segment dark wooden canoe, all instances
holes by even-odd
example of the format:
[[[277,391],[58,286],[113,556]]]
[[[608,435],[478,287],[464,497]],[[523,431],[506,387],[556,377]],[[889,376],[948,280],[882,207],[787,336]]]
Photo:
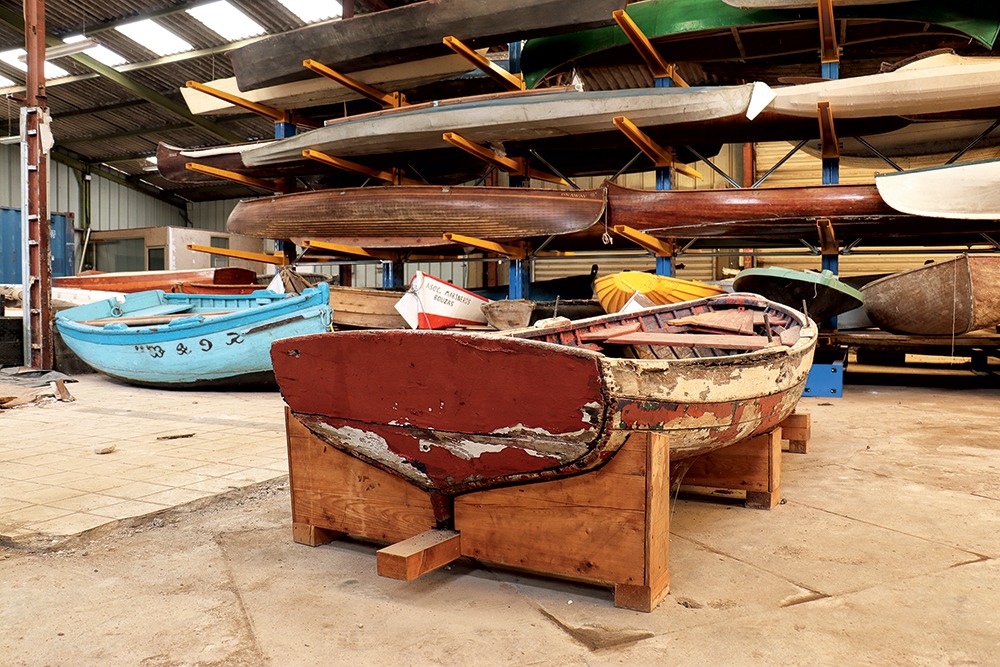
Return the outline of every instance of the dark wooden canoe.
[[[733,287],[736,291],[760,294],[766,298],[807,312],[810,317],[821,323],[830,318],[862,306],[864,297],[858,290],[840,281],[832,272],[825,270],[821,272],[792,270],[779,267],[759,267],[742,270],[734,279]]]
[[[891,332],[924,335],[959,335],[1000,324],[1000,255],[976,255],[964,254],[951,259],[932,263],[875,280],[861,288],[865,301],[865,312],[876,326]]]
[[[508,240],[571,233],[591,228],[605,212],[603,190],[568,190],[457,186],[382,186],[296,193],[239,202],[230,215],[227,224],[228,231],[248,236],[277,239],[303,238],[370,247],[411,247],[443,245],[442,235],[447,232],[493,240]]]
[[[817,337],[816,325],[794,310],[752,295],[728,295],[647,310],[639,314],[603,316],[550,328],[518,332],[511,336],[410,331],[340,332],[277,341],[272,347],[273,363],[282,394],[297,419],[328,444],[404,478],[434,495],[438,520],[450,520],[452,496],[468,491],[580,474],[597,468],[612,457],[630,433],[639,429],[669,433],[672,461],[715,450],[771,429],[793,411],[805,384]],[[749,334],[695,333],[671,321],[707,315],[749,321]]]
[[[478,0],[426,0],[406,6],[357,16],[349,19],[322,23],[275,35],[228,52],[241,90],[250,90],[315,76],[301,65],[304,59],[313,59],[339,71],[348,72],[444,55],[451,52],[441,41],[450,34],[473,48],[493,46],[538,36],[613,24],[612,11],[625,8],[626,0],[495,0],[489,3]]]
[[[178,292],[183,283],[212,283],[216,285],[248,285],[256,281],[256,273],[248,269],[232,267],[202,269],[128,272],[86,272],[75,276],[57,277],[53,278],[53,285],[57,287],[77,288],[123,292],[128,293],[159,289],[168,292]]]

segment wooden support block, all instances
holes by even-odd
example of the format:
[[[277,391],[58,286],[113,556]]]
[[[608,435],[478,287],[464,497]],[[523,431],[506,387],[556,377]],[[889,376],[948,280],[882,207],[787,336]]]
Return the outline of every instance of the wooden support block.
[[[341,532],[328,530],[311,525],[302,523],[293,522],[293,540],[297,543],[315,547],[331,542],[344,536],[345,534]]]
[[[669,446],[667,436],[639,431],[632,435],[610,462],[601,469],[578,477],[488,490],[459,496],[455,503],[455,527],[461,534],[461,555],[503,565],[615,586],[615,605],[642,611],[652,611],[669,591],[668,545],[669,541]]]
[[[400,542],[437,526],[429,495],[401,478],[368,464],[340,451],[316,437],[286,409],[286,424],[292,509],[293,533],[297,542],[308,544],[323,544],[325,538],[340,533],[387,543]]]
[[[770,432],[731,446],[697,457],[683,478],[682,490],[707,492],[713,495],[728,495],[734,491],[746,492],[746,506],[757,509],[771,509],[780,502],[781,448],[782,429],[779,427]]]
[[[460,534],[454,531],[437,529],[426,532],[377,551],[377,571],[380,576],[401,580],[410,581],[428,572],[448,564],[461,557]]]
[[[808,453],[808,449],[811,438],[811,415],[807,413],[794,413],[784,420],[781,425],[783,440],[788,442],[787,451],[791,453]]]

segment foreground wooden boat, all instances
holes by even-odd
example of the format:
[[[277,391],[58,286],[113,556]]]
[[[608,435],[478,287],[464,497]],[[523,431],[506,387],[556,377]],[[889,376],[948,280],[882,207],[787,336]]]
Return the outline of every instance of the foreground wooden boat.
[[[612,457],[632,431],[660,431],[670,434],[671,462],[709,452],[770,430],[793,411],[805,384],[817,336],[815,324],[796,311],[752,295],[728,295],[650,309],[637,314],[604,316],[550,328],[513,332],[508,336],[443,332],[342,332],[281,340],[271,347],[275,371],[284,398],[295,417],[317,436],[332,446],[408,480],[435,496],[437,520],[449,520],[452,496],[466,491],[581,474],[599,467]],[[706,331],[706,319],[717,333],[687,334],[689,323]]]
[[[959,163],[937,167],[876,175],[875,181],[880,196],[893,208],[913,215],[964,220],[1000,220],[1000,160],[994,159],[975,162]]]
[[[1000,255],[976,255],[964,254],[952,259],[932,263],[870,282],[861,288],[865,301],[865,311],[873,323],[885,330],[896,333],[927,335],[959,335],[1000,324]]]
[[[180,286],[185,283],[210,283],[214,285],[243,285],[254,283],[256,279],[256,273],[248,269],[232,267],[202,269],[128,272],[85,272],[78,275],[53,278],[53,286],[58,287],[103,290],[128,293],[152,290],[162,290],[170,292],[180,291]]]
[[[280,338],[328,331],[330,324],[329,289],[324,283],[297,295],[285,295],[262,290],[248,296],[168,294],[157,290],[127,295],[124,300],[110,299],[62,311],[55,319],[56,327],[66,344],[85,362],[96,370],[116,379],[135,385],[168,388],[250,385],[274,382],[269,353],[271,343]]]
[[[441,40],[446,36],[454,36],[470,47],[486,47],[542,35],[613,24],[612,11],[625,7],[625,0],[498,0],[488,3],[471,0],[426,0],[406,6],[356,16],[349,19],[320,23],[266,38],[233,50],[229,54],[240,89],[246,91],[314,76],[301,65],[305,59],[313,59],[343,73],[445,55],[451,53]]]
[[[604,198],[602,190],[568,190],[457,186],[387,186],[315,191],[240,201],[230,215],[226,226],[229,231],[247,236],[277,239],[303,238],[370,247],[406,247],[437,246],[446,243],[441,234],[449,232],[494,240],[519,239],[528,236],[563,234],[589,229],[604,214]]]
[[[817,3],[798,0],[804,8],[758,11],[733,8],[721,0],[645,0],[628,4],[627,13],[667,62],[695,63],[715,81],[725,84],[747,79],[775,82],[782,76],[816,76],[819,71],[816,60],[818,24]],[[918,0],[893,6],[845,6],[841,0],[834,0],[842,77],[854,77],[878,71],[882,62],[911,57],[915,53],[938,48],[964,48],[968,54],[971,40],[981,48],[972,51],[987,54],[996,40],[1000,14],[996,5],[975,0],[956,0],[946,3],[935,0]],[[522,70],[529,89],[547,78],[555,79],[574,71],[593,89],[603,89],[601,70],[643,63],[620,28],[613,26],[528,40],[522,50]]]
[[[758,267],[743,270],[734,278],[733,287],[736,291],[760,294],[768,299],[803,310],[814,320],[821,323],[830,318],[862,306],[864,298],[860,291],[839,280],[832,272],[797,271],[778,267]]]

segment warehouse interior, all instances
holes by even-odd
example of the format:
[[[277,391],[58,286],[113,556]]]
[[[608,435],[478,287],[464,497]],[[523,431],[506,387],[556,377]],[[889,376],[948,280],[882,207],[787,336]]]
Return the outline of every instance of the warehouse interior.
[[[997,596],[1000,367],[1000,158],[1000,9],[962,0],[670,0],[502,0],[491,12],[469,0],[100,0],[0,0],[0,473],[1,649],[11,665],[506,664],[993,664],[1000,631],[990,611]],[[273,321],[200,333],[220,313],[295,307],[298,328],[271,334],[257,353],[267,365],[227,377],[164,362],[209,353],[249,365],[251,335],[278,328]],[[505,331],[487,316],[431,312],[430,297],[443,302],[534,304],[532,319]],[[119,290],[113,276],[158,277],[186,271],[185,283]],[[351,320],[378,291],[395,299],[375,320]],[[748,276],[780,277],[787,300],[751,286]],[[82,276],[109,293],[66,302]],[[767,94],[726,113],[729,96]],[[823,298],[831,284],[839,310],[826,316]],[[570,309],[585,300],[596,310],[577,321]],[[312,73],[281,73],[307,57]],[[951,281],[933,291],[944,266]]]

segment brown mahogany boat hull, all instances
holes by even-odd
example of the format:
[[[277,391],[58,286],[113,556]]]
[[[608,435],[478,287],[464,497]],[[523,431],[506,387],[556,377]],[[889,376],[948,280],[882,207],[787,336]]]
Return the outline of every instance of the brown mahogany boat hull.
[[[278,239],[304,238],[376,246],[389,244],[400,247],[441,245],[447,232],[494,240],[509,240],[535,236],[564,234],[589,229],[600,219],[604,211],[604,190],[568,190],[457,186],[384,186],[379,187],[334,189],[240,201],[229,216],[227,229],[231,232],[254,237]]]

